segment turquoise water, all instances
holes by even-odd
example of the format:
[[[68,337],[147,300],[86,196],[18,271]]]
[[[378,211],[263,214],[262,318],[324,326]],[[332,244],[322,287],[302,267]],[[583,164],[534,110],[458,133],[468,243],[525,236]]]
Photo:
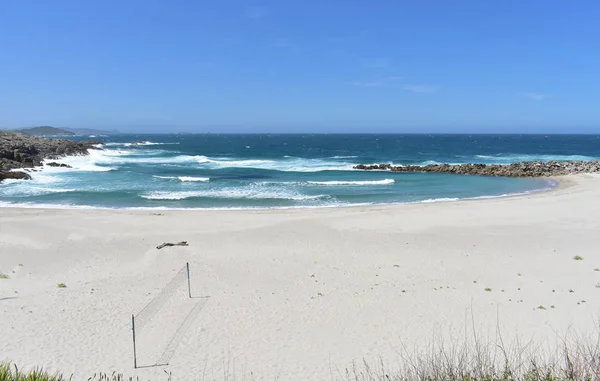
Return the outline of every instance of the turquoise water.
[[[102,150],[93,150],[89,156],[69,157],[58,161],[74,166],[70,169],[48,167],[32,173],[33,181],[12,180],[0,185],[0,205],[71,207],[134,208],[240,208],[319,207],[390,203],[429,202],[480,197],[493,197],[545,190],[553,185],[544,179],[514,179],[438,174],[404,174],[381,171],[368,172],[353,170],[352,165],[363,163],[421,164],[436,163],[506,163],[531,160],[593,160],[600,157],[600,136],[468,135],[231,135],[207,134],[168,134],[164,135],[123,135],[76,137],[81,140],[93,138],[102,141]],[[145,141],[140,145],[132,145],[132,141]]]

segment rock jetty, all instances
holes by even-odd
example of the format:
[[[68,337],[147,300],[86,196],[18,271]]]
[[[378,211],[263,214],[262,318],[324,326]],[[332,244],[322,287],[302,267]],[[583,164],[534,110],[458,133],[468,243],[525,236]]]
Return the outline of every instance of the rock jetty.
[[[497,177],[544,177],[561,176],[573,174],[588,173],[600,173],[600,161],[563,161],[565,162],[551,161],[546,162],[540,161],[534,161],[532,162],[522,162],[503,165],[495,164],[485,165],[487,164],[432,164],[421,166],[410,165],[404,166],[399,165],[395,166],[390,164],[362,164],[354,166],[353,169],[366,170],[388,170],[393,172],[414,173],[446,173],[466,175],[492,176]]]
[[[51,139],[10,132],[0,132],[0,182],[4,179],[10,178],[31,179],[27,173],[11,171],[12,170],[22,168],[31,168],[36,166],[40,166],[42,161],[46,159],[57,159],[61,157],[73,155],[87,155],[89,149],[99,149],[95,146],[101,142],[97,141],[89,141],[79,142],[63,139]],[[57,166],[64,167],[66,165],[53,162],[52,166]]]

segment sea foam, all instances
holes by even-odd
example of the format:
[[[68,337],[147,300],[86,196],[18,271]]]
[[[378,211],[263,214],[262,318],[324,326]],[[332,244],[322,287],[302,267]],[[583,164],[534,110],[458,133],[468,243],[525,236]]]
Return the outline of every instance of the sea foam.
[[[192,198],[205,198],[228,199],[254,199],[289,200],[300,201],[326,199],[331,197],[324,195],[307,195],[283,189],[266,189],[258,187],[248,186],[247,187],[231,188],[214,189],[191,191],[156,191],[143,194],[140,197],[151,200],[180,200]]]
[[[206,177],[181,176],[162,176],[154,175],[153,177],[155,178],[171,180],[178,180],[182,182],[205,182],[210,181],[210,178]]]
[[[384,180],[361,181],[308,181],[307,183],[312,185],[335,186],[361,186],[384,185],[390,185],[395,183],[395,180],[391,179],[382,179]]]

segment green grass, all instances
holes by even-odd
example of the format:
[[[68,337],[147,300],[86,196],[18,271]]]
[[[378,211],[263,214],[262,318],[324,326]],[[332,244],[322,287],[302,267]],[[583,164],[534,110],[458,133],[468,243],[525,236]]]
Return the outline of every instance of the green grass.
[[[46,371],[40,368],[35,368],[25,371],[20,370],[16,365],[9,362],[2,362],[0,365],[0,381],[67,381],[71,380],[71,377],[67,378],[62,375],[57,373],[53,374]]]
[[[492,290],[492,289],[488,287],[488,288],[483,289],[487,292],[491,292]]]
[[[40,368],[35,368],[25,371],[22,370],[12,363],[4,361],[0,363],[0,381],[80,381],[141,381],[140,377],[126,377],[122,374],[114,372],[110,374],[101,373],[97,373],[90,377],[82,379],[75,379],[71,376],[67,377],[59,373],[51,373]],[[171,373],[165,371],[167,377],[166,381],[170,381],[172,377]]]
[[[0,273],[0,279],[9,279],[9,276],[1,272]]]
[[[60,283],[56,286],[59,288],[65,288],[67,287],[66,284],[62,283]]]
[[[575,260],[580,261],[584,259],[584,258],[578,255],[577,255],[572,258]]]

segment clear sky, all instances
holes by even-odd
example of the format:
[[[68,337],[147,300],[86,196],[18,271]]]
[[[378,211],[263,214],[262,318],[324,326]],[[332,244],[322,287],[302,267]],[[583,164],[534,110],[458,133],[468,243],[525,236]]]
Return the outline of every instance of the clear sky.
[[[322,0],[274,0],[258,2],[230,0],[0,0],[0,128],[12,128],[39,125],[115,129],[123,131],[302,132],[600,132],[600,0],[390,0],[384,1]]]

